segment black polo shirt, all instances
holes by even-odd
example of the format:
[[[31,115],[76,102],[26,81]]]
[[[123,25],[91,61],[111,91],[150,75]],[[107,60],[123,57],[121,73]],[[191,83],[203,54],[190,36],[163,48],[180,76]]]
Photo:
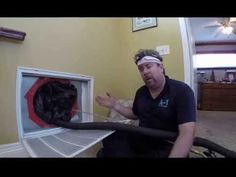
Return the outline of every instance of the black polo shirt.
[[[133,105],[133,110],[134,114],[138,116],[139,120],[139,125],[143,127],[155,128],[158,129],[178,132],[178,125],[188,122],[196,122],[196,108],[195,103],[194,94],[191,88],[186,84],[182,82],[176,80],[170,79],[166,76],[166,82],[164,88],[158,97],[153,99],[147,87],[143,86],[138,89],[136,93]]]

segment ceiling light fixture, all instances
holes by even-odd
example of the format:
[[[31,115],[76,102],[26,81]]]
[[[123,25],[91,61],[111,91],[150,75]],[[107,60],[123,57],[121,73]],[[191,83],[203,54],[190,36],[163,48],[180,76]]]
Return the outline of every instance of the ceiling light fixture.
[[[225,26],[224,28],[223,26],[222,33],[224,34],[228,34],[228,35],[232,33],[233,29],[233,27],[229,26]]]

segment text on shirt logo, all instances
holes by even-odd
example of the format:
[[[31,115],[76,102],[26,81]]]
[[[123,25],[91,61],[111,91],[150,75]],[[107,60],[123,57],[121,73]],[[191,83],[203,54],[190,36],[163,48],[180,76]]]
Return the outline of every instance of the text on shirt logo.
[[[162,99],[161,99],[158,105],[160,107],[164,107],[164,108],[168,107],[168,105],[169,99],[164,99],[166,100]]]

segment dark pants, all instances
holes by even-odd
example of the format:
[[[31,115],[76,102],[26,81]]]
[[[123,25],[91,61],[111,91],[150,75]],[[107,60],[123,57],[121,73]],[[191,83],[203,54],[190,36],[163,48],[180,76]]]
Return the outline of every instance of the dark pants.
[[[142,135],[137,135],[125,132],[116,131],[116,132],[109,136],[103,140],[103,147],[102,152],[99,153],[98,157],[150,157],[167,158],[172,148],[172,144],[168,143],[168,142],[151,137]]]

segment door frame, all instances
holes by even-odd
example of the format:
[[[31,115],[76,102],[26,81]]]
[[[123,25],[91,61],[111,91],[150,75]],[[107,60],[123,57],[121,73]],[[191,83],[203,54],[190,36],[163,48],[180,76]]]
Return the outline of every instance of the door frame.
[[[197,104],[197,93],[198,95],[197,88],[197,80],[196,75],[197,71],[195,63],[195,56],[196,52],[195,47],[195,43],[192,32],[189,20],[189,18],[185,18],[181,17],[182,18],[179,18],[180,29],[182,42],[183,55],[184,69],[184,82],[190,86],[193,90],[195,95],[195,100]]]

